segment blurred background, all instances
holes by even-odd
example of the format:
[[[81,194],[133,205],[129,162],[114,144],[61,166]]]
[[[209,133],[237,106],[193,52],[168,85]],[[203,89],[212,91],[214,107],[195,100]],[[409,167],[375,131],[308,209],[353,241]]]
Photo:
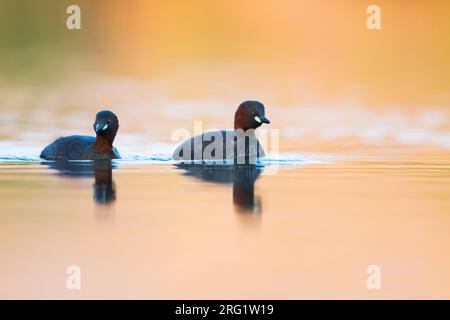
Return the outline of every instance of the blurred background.
[[[236,106],[245,99],[257,99],[264,103],[273,128],[281,129],[281,150],[328,151],[333,152],[360,149],[370,153],[372,148],[410,146],[443,150],[450,149],[450,3],[446,1],[375,1],[381,8],[381,30],[368,30],[366,9],[373,1],[297,1],[285,0],[213,1],[199,0],[187,1],[109,0],[85,1],[45,0],[38,3],[32,0],[13,1],[0,0],[0,139],[3,154],[19,152],[10,148],[19,146],[33,156],[50,138],[75,132],[90,134],[95,112],[106,107],[120,115],[121,127],[116,144],[130,152],[171,152],[170,135],[174,128],[193,129],[193,120],[204,120],[204,129],[231,127]],[[81,30],[66,29],[66,6],[75,3],[81,7]]]

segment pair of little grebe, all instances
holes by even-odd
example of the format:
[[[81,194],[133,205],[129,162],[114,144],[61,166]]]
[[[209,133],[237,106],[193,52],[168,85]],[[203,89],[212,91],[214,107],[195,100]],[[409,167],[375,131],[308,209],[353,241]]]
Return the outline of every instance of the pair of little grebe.
[[[269,124],[270,122],[265,116],[265,109],[262,103],[255,101],[245,101],[239,105],[234,117],[234,130],[225,130],[208,132],[194,137],[183,142],[174,152],[173,156],[174,160],[202,160],[219,157],[223,159],[229,158],[229,152],[225,149],[231,145],[231,152],[235,157],[240,155],[236,148],[237,142],[237,137],[243,136],[245,142],[253,139],[254,147],[249,141],[250,146],[244,147],[242,156],[248,156],[253,150],[256,157],[264,156],[264,151],[254,135],[254,130],[259,127],[264,123]],[[93,127],[97,137],[76,135],[65,137],[61,137],[50,144],[41,152],[40,157],[46,160],[101,160],[120,159],[120,154],[113,145],[113,143],[119,127],[119,122],[117,117],[112,111],[101,111],[97,114]],[[211,148],[210,144],[214,144],[217,150],[210,153],[204,153]],[[220,153],[215,154],[218,149],[220,149]],[[217,142],[221,143],[218,148]]]

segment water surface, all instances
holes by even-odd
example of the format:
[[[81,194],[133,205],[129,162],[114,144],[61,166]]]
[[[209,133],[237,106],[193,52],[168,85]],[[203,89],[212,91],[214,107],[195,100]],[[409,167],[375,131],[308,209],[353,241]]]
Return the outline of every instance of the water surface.
[[[450,258],[447,254],[450,248],[450,199],[450,180],[448,158],[429,154],[415,159],[392,158],[384,160],[362,159],[343,159],[326,163],[301,163],[280,166],[276,175],[263,173],[270,165],[253,167],[207,166],[177,166],[170,162],[145,162],[119,161],[112,165],[74,164],[63,166],[33,162],[3,162],[0,166],[0,297],[5,298],[252,298],[450,298]],[[374,263],[382,268],[382,291],[369,291],[366,286],[366,267]],[[72,292],[66,288],[66,268],[70,265],[80,265],[82,273],[82,290]]]

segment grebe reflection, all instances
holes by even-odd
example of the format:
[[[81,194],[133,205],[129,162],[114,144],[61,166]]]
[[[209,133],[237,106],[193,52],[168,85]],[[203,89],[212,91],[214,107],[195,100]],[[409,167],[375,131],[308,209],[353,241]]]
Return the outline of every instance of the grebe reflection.
[[[94,188],[93,196],[96,203],[101,204],[110,204],[116,200],[116,187],[112,177],[112,173],[113,165],[110,160],[98,160],[90,162],[60,161],[44,163],[50,168],[56,170],[61,175],[74,178],[94,177],[94,181],[93,190]]]
[[[238,212],[243,213],[256,213],[258,214],[262,212],[262,205],[260,196],[256,195],[255,196],[254,187],[255,182],[263,170],[264,167],[252,165],[224,165],[190,164],[183,163],[174,165],[179,169],[185,170],[185,175],[194,177],[203,181],[220,184],[233,184],[233,202]]]

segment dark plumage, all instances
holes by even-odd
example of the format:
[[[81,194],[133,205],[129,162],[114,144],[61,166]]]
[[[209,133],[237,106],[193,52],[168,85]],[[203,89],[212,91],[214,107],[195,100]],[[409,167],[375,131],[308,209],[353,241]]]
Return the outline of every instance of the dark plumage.
[[[254,130],[259,127],[264,123],[269,124],[270,122],[265,116],[265,112],[264,105],[257,101],[246,101],[240,104],[235,114],[234,121],[234,130],[224,130],[207,132],[185,141],[177,147],[173,154],[174,160],[192,161],[203,160],[243,159],[250,157],[256,158],[265,156],[264,150],[259,142],[256,138]],[[248,159],[240,163],[249,163]]]
[[[66,137],[60,137],[50,144],[41,152],[40,157],[46,160],[104,160],[121,158],[118,152],[113,146],[113,142],[119,127],[118,117],[112,111],[102,111],[96,114],[96,119],[93,126],[96,133],[96,137],[75,135]]]

